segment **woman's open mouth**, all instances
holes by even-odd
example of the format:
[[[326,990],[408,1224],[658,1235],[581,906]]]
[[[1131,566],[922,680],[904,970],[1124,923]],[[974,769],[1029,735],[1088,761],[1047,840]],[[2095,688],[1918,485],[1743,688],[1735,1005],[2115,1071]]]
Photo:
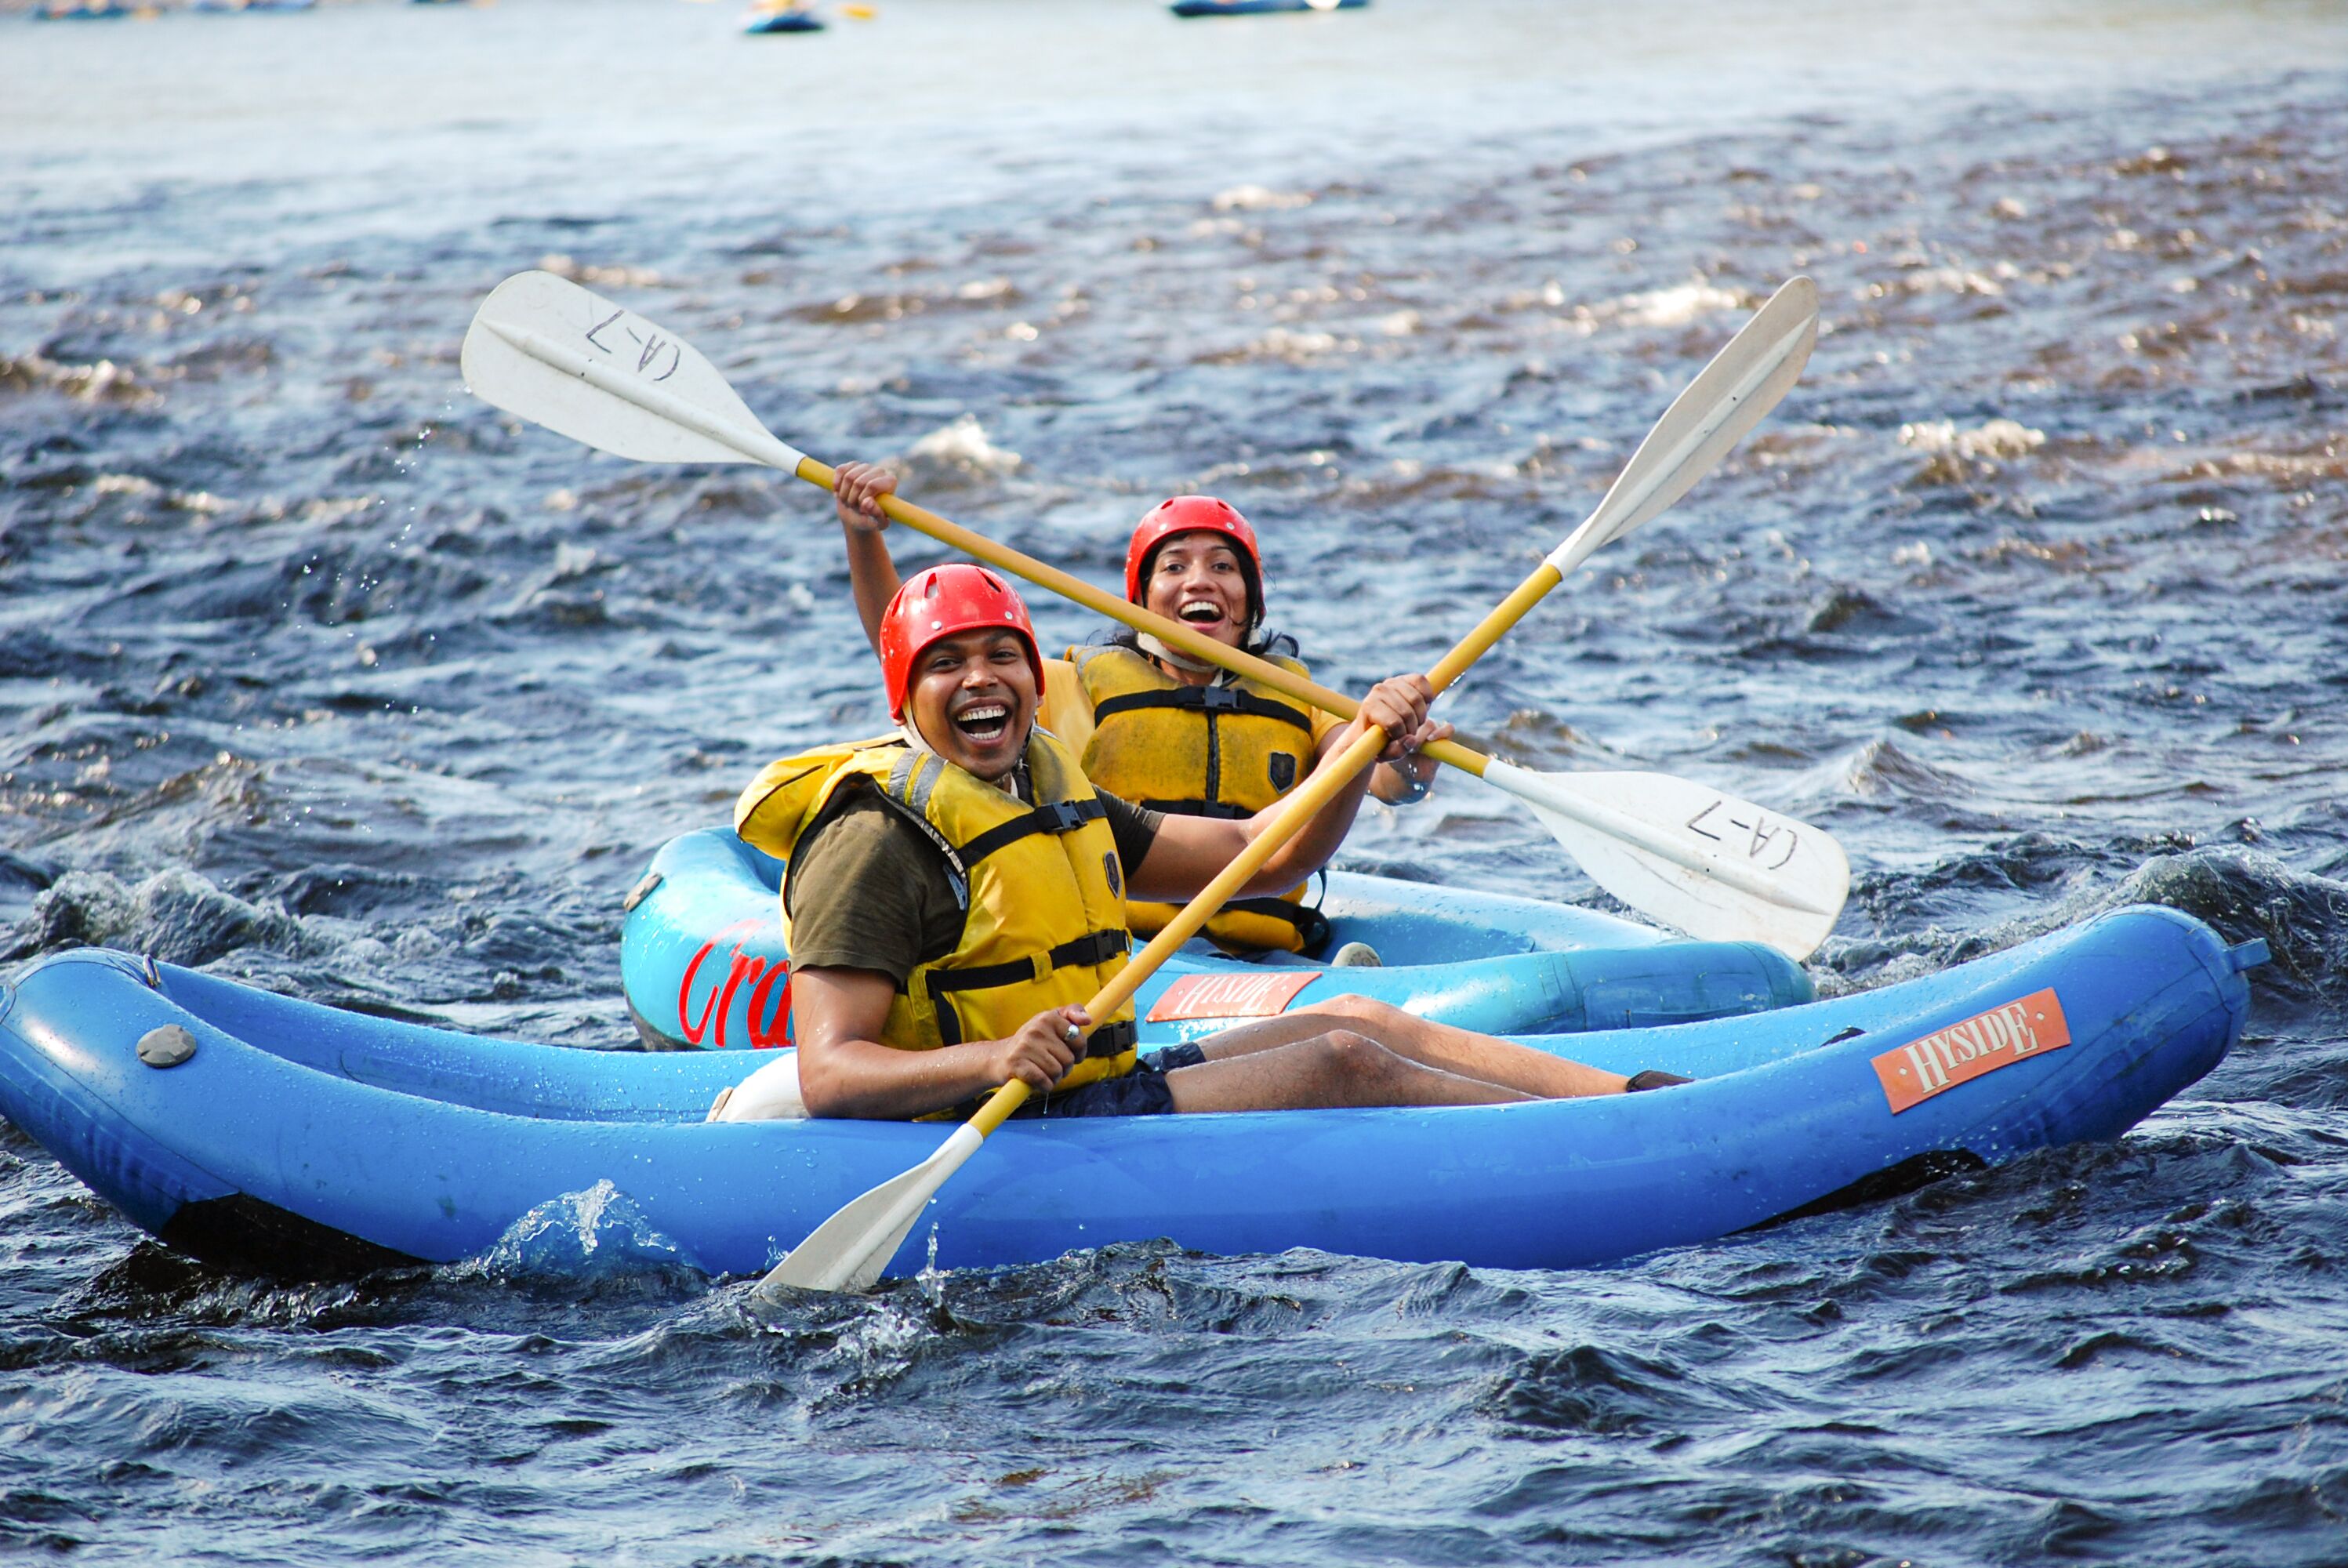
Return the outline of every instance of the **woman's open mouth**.
[[[1212,600],[1195,599],[1184,602],[1178,610],[1179,618],[1187,624],[1204,626],[1217,624],[1225,619],[1225,613],[1220,603]]]

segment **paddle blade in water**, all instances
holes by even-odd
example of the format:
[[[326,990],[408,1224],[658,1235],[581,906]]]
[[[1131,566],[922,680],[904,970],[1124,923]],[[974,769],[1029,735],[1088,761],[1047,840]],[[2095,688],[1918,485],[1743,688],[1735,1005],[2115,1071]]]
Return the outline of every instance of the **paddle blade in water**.
[[[768,433],[716,367],[683,339],[650,320],[551,273],[533,270],[507,278],[485,299],[463,341],[461,373],[477,397],[598,449],[639,461],[714,463],[757,462],[794,470],[801,456]]]
[[[1838,844],[1822,830],[1684,779],[1648,771],[1548,775],[1495,760],[1485,770],[1486,780],[1526,801],[1598,884],[1628,905],[1701,939],[1761,942],[1799,961],[1811,953],[1832,928],[1848,893],[1849,866]]]
[[[935,1192],[983,1141],[984,1132],[972,1123],[963,1123],[924,1161],[870,1190],[839,1209],[770,1271],[757,1289],[766,1296],[785,1288],[860,1293],[876,1284]]]
[[[1812,280],[1799,274],[1783,284],[1671,406],[1642,443],[1591,517],[1548,559],[1563,576],[1600,547],[1652,520],[1681,497],[1773,408],[1799,377],[1817,338],[1817,289]]]

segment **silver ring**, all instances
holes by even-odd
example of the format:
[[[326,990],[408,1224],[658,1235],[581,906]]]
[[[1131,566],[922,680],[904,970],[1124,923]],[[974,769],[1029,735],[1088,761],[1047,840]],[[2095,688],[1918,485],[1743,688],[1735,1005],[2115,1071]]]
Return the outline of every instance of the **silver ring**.
[[[1066,1026],[1064,1031],[1064,1040],[1072,1045],[1077,1041],[1080,1034],[1079,1026],[1071,1023]]]

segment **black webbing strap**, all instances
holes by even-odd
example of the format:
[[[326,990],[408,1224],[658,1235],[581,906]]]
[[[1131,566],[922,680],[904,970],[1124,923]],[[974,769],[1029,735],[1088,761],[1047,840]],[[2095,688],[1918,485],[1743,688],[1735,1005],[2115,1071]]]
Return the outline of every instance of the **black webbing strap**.
[[[939,967],[929,971],[924,981],[937,1012],[942,1039],[948,1045],[962,1043],[959,1021],[948,999],[952,992],[986,989],[1040,978],[1032,959],[953,968]],[[1062,967],[1099,965],[1128,950],[1130,939],[1126,930],[1098,930],[1048,950],[1045,975]]]
[[[932,968],[926,976],[926,984],[933,1000],[942,1005],[948,992],[987,989],[1034,980],[1037,975],[1032,960],[1014,960],[998,964],[954,968]],[[959,1043],[958,1038],[949,1038],[946,1043]]]
[[[1247,809],[1231,802],[1192,799],[1145,799],[1136,803],[1145,809],[1168,814],[1201,817],[1221,820],[1241,820],[1255,814]]]
[[[1248,715],[1291,724],[1310,733],[1313,723],[1308,713],[1232,686],[1216,685],[1178,687],[1117,695],[1097,702],[1094,707],[1095,727],[1117,713],[1149,708],[1163,708]]]
[[[1030,811],[976,836],[960,847],[960,856],[965,867],[974,866],[990,854],[1027,836],[1041,832],[1066,833],[1107,815],[1105,808],[1097,796],[1080,801],[1055,801],[1037,806]]]

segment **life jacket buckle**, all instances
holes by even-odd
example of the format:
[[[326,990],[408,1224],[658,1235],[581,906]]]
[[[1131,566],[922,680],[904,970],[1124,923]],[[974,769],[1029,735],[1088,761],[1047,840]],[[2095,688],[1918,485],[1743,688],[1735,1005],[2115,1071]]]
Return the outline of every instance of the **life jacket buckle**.
[[[1038,816],[1049,820],[1043,830],[1055,833],[1065,833],[1072,831],[1083,825],[1085,820],[1075,801],[1057,800],[1037,808]]]
[[[1200,688],[1200,707],[1208,712],[1237,712],[1241,707],[1241,693],[1236,687],[1216,685]]]
[[[1078,965],[1090,966],[1101,965],[1128,950],[1130,935],[1123,931],[1100,930],[1093,932],[1055,948],[1048,954],[1046,973],[1060,968]]]
[[[1138,1042],[1138,1025],[1134,1019],[1119,1019],[1094,1030],[1086,1040],[1086,1059],[1116,1057],[1135,1047]]]

